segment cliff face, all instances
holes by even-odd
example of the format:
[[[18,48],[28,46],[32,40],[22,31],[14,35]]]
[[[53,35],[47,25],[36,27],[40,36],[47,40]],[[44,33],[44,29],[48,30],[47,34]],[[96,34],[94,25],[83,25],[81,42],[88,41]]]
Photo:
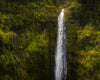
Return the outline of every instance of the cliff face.
[[[68,80],[99,80],[100,78],[100,40],[100,28],[99,24],[100,18],[99,14],[100,12],[100,7],[99,5],[100,1],[96,0],[87,1],[87,0],[57,0],[27,0],[28,1],[23,0],[19,1],[20,0],[9,0],[11,1],[5,0],[0,0],[0,52],[0,76],[1,80],[50,80],[54,80],[54,60],[56,43],[57,31],[57,18],[61,10],[61,8],[65,8],[65,23],[67,30],[66,35],[67,33],[67,49],[68,69],[68,77],[67,75]]]

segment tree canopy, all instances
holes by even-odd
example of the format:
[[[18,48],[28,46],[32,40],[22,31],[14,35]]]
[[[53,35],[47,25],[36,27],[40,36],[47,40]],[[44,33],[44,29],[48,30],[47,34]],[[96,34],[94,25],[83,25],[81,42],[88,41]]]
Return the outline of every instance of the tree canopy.
[[[100,4],[99,6],[100,2],[99,0],[0,0],[0,79],[3,80],[54,80],[54,69],[55,63],[54,61],[55,51],[57,32],[57,18],[61,10],[61,8],[65,8],[65,24],[67,28],[66,32],[67,42],[66,47],[67,45],[67,56],[66,56],[68,60],[68,72],[67,79],[70,80],[100,80]]]

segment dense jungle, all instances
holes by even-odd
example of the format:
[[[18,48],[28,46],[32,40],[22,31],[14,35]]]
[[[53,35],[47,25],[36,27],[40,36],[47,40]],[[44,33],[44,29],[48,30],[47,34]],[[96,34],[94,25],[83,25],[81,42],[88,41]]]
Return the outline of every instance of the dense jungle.
[[[67,52],[66,52],[68,71],[67,76],[67,80],[100,80],[100,1],[98,0],[0,0],[0,80],[55,80],[54,74],[55,64],[55,53],[57,37],[57,20],[58,16],[61,11],[62,8],[64,8],[65,18],[66,32],[67,42],[66,40]]]

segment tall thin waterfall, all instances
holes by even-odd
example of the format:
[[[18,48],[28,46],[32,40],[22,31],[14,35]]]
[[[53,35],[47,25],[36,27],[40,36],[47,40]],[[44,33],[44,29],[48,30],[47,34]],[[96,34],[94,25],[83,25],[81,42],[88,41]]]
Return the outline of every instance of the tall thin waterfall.
[[[55,69],[55,80],[66,80],[67,70],[67,66],[66,53],[66,28],[64,22],[64,10],[63,8],[59,16],[58,17],[58,31],[57,36],[58,34],[57,41],[56,53],[55,58],[55,66],[56,64]]]

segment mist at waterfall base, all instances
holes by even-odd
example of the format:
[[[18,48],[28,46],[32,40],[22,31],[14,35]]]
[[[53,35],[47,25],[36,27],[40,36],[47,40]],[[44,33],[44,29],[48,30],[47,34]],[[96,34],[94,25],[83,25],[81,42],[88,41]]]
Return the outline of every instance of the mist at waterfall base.
[[[57,40],[56,52],[55,59],[55,80],[66,80],[67,72],[67,65],[66,52],[66,28],[64,22],[64,10],[63,8],[59,16],[58,17],[58,27]]]

